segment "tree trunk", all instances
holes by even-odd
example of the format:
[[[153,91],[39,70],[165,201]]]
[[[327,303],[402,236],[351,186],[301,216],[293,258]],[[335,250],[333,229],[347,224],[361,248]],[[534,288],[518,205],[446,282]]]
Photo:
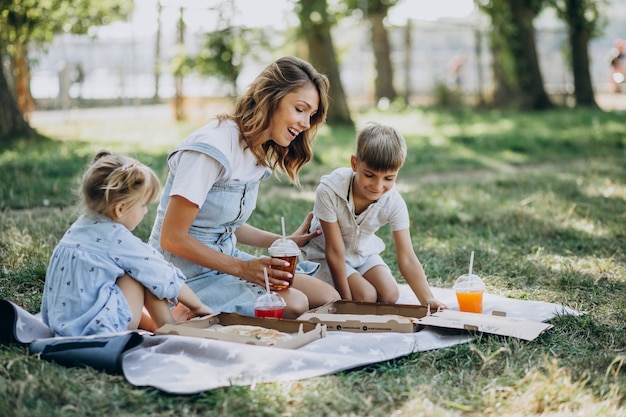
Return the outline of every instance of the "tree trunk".
[[[184,102],[184,90],[183,92],[184,77],[181,73],[174,76],[174,85],[175,89],[174,100],[174,105],[175,119],[180,122],[186,118]],[[177,44],[181,50],[184,48],[185,20],[184,22],[184,8],[180,6],[179,13],[179,18],[177,26]]]
[[[154,71],[154,94],[151,100],[155,103],[158,103],[160,100],[160,95],[159,91],[160,87],[161,70],[161,43],[162,21],[162,15],[163,7],[160,0],[157,3],[157,28],[155,38],[155,48]]]
[[[26,120],[28,120],[29,113],[34,110],[34,102],[30,88],[30,74],[27,53],[27,47],[19,43],[15,43],[13,46],[14,50],[12,61],[12,65],[15,84],[15,95],[18,108]]]
[[[598,107],[594,95],[589,67],[589,62],[588,47],[590,36],[588,32],[576,31],[569,35],[572,54],[572,68],[574,81],[576,105],[583,106]]]
[[[368,16],[371,26],[371,41],[374,53],[376,73],[375,84],[375,92],[376,102],[382,98],[386,98],[392,101],[398,96],[393,85],[393,69],[390,57],[391,53],[387,30],[384,25],[384,20],[387,13],[371,12]]]
[[[570,0],[565,3],[565,10],[563,10],[564,19],[568,27],[568,37],[570,45],[572,62],[571,63],[574,82],[576,105],[581,106],[598,107],[594,95],[589,67],[589,60],[588,47],[591,36],[591,28],[586,24],[585,13],[586,13],[585,2],[581,0]]]
[[[510,20],[508,4],[502,1],[493,0],[488,6],[479,6],[481,10],[488,16],[491,22],[491,30],[489,33],[489,46],[492,57],[491,67],[493,76],[493,90],[491,95],[490,104],[495,107],[511,107],[517,100],[517,90],[514,81],[514,76],[511,63],[513,59],[511,53],[508,39],[512,36],[510,33],[510,25],[506,23]]]
[[[494,89],[492,99],[492,104],[496,107],[508,107],[515,101],[518,94],[516,89],[510,79],[510,74],[507,74],[503,65],[504,55],[508,54],[508,50],[503,51],[503,44],[502,40],[503,34],[500,27],[497,16],[492,15],[492,30],[490,46],[493,59],[492,62],[492,70],[494,82]]]
[[[11,91],[1,65],[0,66],[0,144],[4,144],[8,142],[12,139],[19,136],[35,136],[36,133],[24,118],[18,107],[15,99]],[[2,51],[0,51],[0,64],[3,60]]]
[[[328,17],[326,0],[299,0],[300,5],[298,13],[301,24],[301,32],[306,41],[308,47],[309,61],[319,72],[323,73],[329,78],[330,86],[330,104],[326,120],[330,124],[354,126],[350,113],[345,93],[341,81],[338,64],[331,35],[331,24]],[[312,13],[319,17],[313,20]]]
[[[544,89],[542,77],[540,70],[536,51],[535,32],[533,24],[535,13],[531,7],[531,0],[512,0],[509,2],[511,21],[517,36],[509,39],[509,44],[514,57],[516,57],[514,64],[516,77],[519,87],[521,108],[529,110],[540,110],[552,108],[553,106]]]

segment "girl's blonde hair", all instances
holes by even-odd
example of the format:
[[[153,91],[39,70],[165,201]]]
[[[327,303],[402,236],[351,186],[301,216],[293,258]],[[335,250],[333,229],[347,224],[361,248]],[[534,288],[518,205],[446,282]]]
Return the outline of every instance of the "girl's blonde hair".
[[[249,86],[247,90],[237,101],[232,115],[220,115],[218,119],[223,120],[227,118],[236,121],[240,131],[240,138],[256,157],[259,164],[274,169],[278,168],[286,174],[292,182],[298,185],[298,174],[300,170],[312,157],[312,142],[320,126],[325,122],[329,103],[328,97],[329,85],[328,77],[319,73],[310,63],[295,57],[283,57],[270,64]],[[281,146],[272,141],[268,141],[260,135],[269,127],[273,113],[277,110],[282,99],[287,95],[312,85],[317,90],[319,97],[319,108],[310,121],[310,129],[300,133],[288,148]]]
[[[88,210],[100,214],[112,217],[114,206],[119,203],[126,203],[129,209],[138,204],[151,203],[159,197],[160,189],[159,179],[153,170],[136,160],[127,156],[113,154],[108,151],[100,151],[94,158],[90,166],[83,176],[81,191],[83,203]]]

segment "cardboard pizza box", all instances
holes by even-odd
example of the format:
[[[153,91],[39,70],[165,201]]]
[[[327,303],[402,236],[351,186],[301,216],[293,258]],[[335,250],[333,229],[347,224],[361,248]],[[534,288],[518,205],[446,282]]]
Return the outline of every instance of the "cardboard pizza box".
[[[399,304],[387,304],[341,300],[328,303],[318,308],[310,310],[302,315],[298,319],[312,322],[326,324],[328,331],[369,332],[391,332],[410,333],[419,331],[422,327],[415,319],[427,316],[428,307],[419,305]]]
[[[328,331],[368,332],[399,332],[403,333],[416,332],[427,326],[456,331],[471,331],[488,333],[518,338],[525,340],[533,340],[543,332],[553,326],[549,324],[520,318],[506,317],[506,313],[495,311],[490,315],[486,314],[469,313],[452,310],[443,310],[435,312],[430,312],[427,306],[402,304],[369,303],[341,300],[310,310],[302,315],[297,319],[318,323],[326,324]]]
[[[495,334],[505,336],[513,337],[529,341],[533,340],[546,330],[554,326],[544,322],[538,322],[520,318],[506,317],[505,313],[494,311],[491,315],[487,314],[468,313],[452,310],[441,310],[418,319],[419,323],[424,325],[449,329],[460,329],[479,332]]]
[[[167,324],[154,331],[159,335],[179,335],[206,338],[248,344],[267,346],[290,349],[295,349],[326,336],[326,325],[298,320],[267,318],[260,318],[245,316],[235,313],[219,313],[175,324]],[[254,326],[267,329],[273,329],[290,335],[290,339],[275,341],[270,341],[247,335],[220,332],[215,330],[220,328],[235,325]]]

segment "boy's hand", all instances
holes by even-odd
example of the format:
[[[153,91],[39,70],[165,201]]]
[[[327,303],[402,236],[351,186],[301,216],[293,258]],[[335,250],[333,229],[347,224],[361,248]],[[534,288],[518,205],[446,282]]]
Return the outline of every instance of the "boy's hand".
[[[444,304],[438,300],[434,298],[430,299],[427,299],[421,304],[425,306],[430,306],[431,311],[444,310],[449,308]]]
[[[294,241],[300,248],[307,243],[312,239],[317,236],[321,235],[322,231],[319,228],[310,232],[309,231],[310,226],[313,218],[313,213],[309,212],[305,218],[303,222],[298,228],[292,235],[288,236],[289,239]]]

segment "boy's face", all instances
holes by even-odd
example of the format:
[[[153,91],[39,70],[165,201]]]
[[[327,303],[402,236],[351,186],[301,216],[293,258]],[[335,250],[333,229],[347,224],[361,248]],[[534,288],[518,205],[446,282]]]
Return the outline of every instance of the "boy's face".
[[[372,170],[364,162],[358,162],[356,156],[351,156],[351,165],[354,172],[356,173],[354,181],[354,192],[356,196],[373,202],[377,200],[388,191],[392,189],[396,181],[399,170],[393,170],[384,172]]]

